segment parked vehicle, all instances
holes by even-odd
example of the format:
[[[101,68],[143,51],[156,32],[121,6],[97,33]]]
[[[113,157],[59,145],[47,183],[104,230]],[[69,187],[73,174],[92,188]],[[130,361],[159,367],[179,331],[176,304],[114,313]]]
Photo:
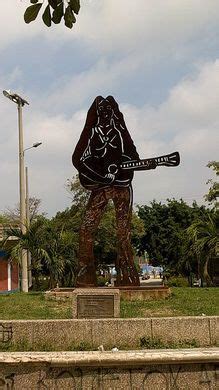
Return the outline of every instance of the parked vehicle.
[[[146,280],[150,279],[150,275],[145,273],[145,274],[142,275],[142,280]]]
[[[193,286],[194,287],[201,287],[201,279],[194,279]]]

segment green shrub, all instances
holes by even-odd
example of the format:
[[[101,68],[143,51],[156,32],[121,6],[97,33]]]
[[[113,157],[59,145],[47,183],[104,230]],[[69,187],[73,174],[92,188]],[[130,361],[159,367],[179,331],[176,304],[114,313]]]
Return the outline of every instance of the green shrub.
[[[188,281],[185,277],[181,276],[176,276],[174,277],[170,277],[167,282],[167,285],[170,287],[189,287]]]
[[[165,348],[165,344],[159,339],[153,339],[149,337],[141,337],[140,340],[140,348],[147,349],[156,349]]]
[[[49,286],[49,277],[40,277],[37,279],[36,280],[33,276],[33,285],[32,290],[35,291],[46,291],[50,289]]]
[[[165,342],[158,338],[142,337],[141,337],[139,341],[140,347],[142,349],[169,349],[188,348],[195,348],[200,347],[199,343],[195,339],[189,340],[180,340],[173,342]]]
[[[99,276],[97,278],[97,282],[99,287],[104,286],[105,286],[107,282],[110,283],[110,279],[109,277]]]

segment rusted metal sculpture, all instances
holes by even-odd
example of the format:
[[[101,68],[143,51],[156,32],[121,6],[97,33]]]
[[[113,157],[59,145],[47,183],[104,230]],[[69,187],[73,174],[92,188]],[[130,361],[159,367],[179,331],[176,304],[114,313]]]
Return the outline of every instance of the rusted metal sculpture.
[[[169,155],[144,160],[140,160],[134,144],[124,122],[123,116],[115,99],[111,96],[104,98],[98,95],[92,104],[88,112],[85,125],[72,157],[73,164],[78,171],[81,184],[92,192],[86,208],[85,216],[80,229],[79,248],[79,271],[76,285],[82,287],[89,287],[97,285],[93,248],[94,236],[105,208],[110,198],[114,202],[116,213],[118,248],[117,246],[117,259],[115,264],[117,275],[116,286],[139,286],[139,277],[133,260],[133,256],[130,239],[130,227],[132,208],[132,189],[131,182],[133,178],[134,170],[143,170],[154,169],[158,165],[175,166],[179,164],[179,154],[176,152]]]

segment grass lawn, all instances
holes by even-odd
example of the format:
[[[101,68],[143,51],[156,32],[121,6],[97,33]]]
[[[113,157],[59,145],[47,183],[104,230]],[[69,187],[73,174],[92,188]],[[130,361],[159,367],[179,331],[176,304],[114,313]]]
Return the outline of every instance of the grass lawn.
[[[171,287],[172,295],[167,299],[163,300],[137,301],[129,302],[125,301],[121,301],[121,317],[125,318],[146,317],[186,316],[213,315],[219,315],[219,288],[191,288]],[[17,293],[5,295],[0,295],[0,320],[33,319],[71,319],[71,301],[62,302],[51,300],[45,300],[43,293],[31,293],[26,294],[24,293]]]
[[[157,317],[180,316],[197,316],[206,315],[208,316],[219,315],[219,288],[200,288],[178,287],[172,287],[171,289],[172,293],[170,297],[166,299],[143,301],[127,302],[122,302],[121,307],[121,316],[125,318],[141,317]]]
[[[3,320],[31,319],[60,319],[71,318],[71,308],[69,302],[64,302],[48,300],[45,300],[43,293],[35,293],[32,292],[28,293],[16,293],[4,295],[0,295],[0,319]]]

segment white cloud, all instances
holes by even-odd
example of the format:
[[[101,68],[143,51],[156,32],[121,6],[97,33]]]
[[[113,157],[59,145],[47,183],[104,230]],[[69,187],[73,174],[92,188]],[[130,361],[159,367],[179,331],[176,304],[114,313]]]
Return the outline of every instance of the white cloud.
[[[197,73],[195,77],[191,77],[178,83],[170,92],[167,100],[156,108],[146,105],[141,108],[125,104],[120,104],[121,110],[124,114],[126,122],[141,157],[145,158],[171,152],[178,149],[181,154],[182,160],[181,166],[174,168],[158,168],[154,171],[137,173],[134,180],[135,196],[135,202],[144,203],[154,198],[163,199],[170,197],[195,197],[199,199],[207,191],[205,183],[211,173],[205,166],[209,160],[217,159],[217,145],[216,140],[219,121],[217,113],[219,69],[217,62],[205,64]],[[86,115],[87,107],[80,111],[76,112],[69,118],[59,114],[52,116],[36,111],[30,107],[25,112],[25,144],[28,145],[40,140],[44,144],[36,150],[29,151],[26,157],[30,170],[31,189],[35,195],[43,199],[45,206],[52,212],[66,207],[69,202],[68,195],[64,188],[64,184],[75,172],[71,164],[71,154],[77,142],[83,127]],[[11,147],[9,140],[13,140],[13,147],[15,151],[17,133],[11,133],[3,146],[2,158],[4,163],[1,167],[2,172],[10,172],[11,181],[6,185],[10,187],[10,192],[14,193],[15,184],[17,180],[17,162],[13,155],[13,164],[11,164]],[[11,128],[12,112],[15,116],[15,107],[11,106],[11,113],[6,126]]]
[[[208,29],[218,24],[219,18],[219,4],[217,0],[212,0],[208,2],[201,0],[169,0],[164,2],[163,0],[141,0],[135,1],[119,0],[104,0],[100,2],[97,0],[90,2],[82,2],[81,15],[79,19],[78,34],[102,51],[107,50],[113,51],[116,49],[128,51],[132,51],[136,48],[142,48],[142,42],[145,46],[145,53],[150,55],[151,51],[156,52],[157,48],[163,52],[171,49],[175,49],[192,38],[200,34],[204,29]]]
[[[4,49],[11,44],[15,43],[24,39],[30,39],[34,36],[39,33],[40,27],[38,23],[31,26],[32,28],[24,23],[23,15],[25,8],[29,5],[29,1],[8,0],[1,4],[0,23],[1,34],[0,35],[0,50]]]
[[[209,32],[217,26],[219,21],[219,4],[217,0],[206,1],[202,0],[158,0],[140,0],[136,1],[128,0],[103,0],[81,1],[81,9],[72,31],[68,29],[62,24],[49,28],[43,25],[40,13],[37,20],[28,25],[24,24],[23,17],[24,12],[30,1],[8,0],[4,4],[0,17],[1,34],[0,39],[0,50],[8,46],[12,43],[29,41],[34,37],[39,36],[61,47],[63,43],[67,42],[71,45],[76,40],[82,40],[89,45],[88,50],[104,52],[112,52],[119,51],[127,53],[138,53],[147,57],[150,63],[151,56],[160,58],[161,55],[166,55],[170,52],[177,57],[181,55],[179,50],[185,44],[189,45],[202,36],[202,40],[208,36]],[[144,44],[144,52],[141,51]]]
[[[121,81],[129,78],[133,72],[137,71],[138,65],[138,59],[126,58],[116,62],[111,63],[105,59],[102,59],[88,70],[74,75],[66,80],[58,80],[53,87],[52,92],[50,91],[47,96],[42,99],[42,104],[44,108],[48,109],[48,111],[55,111],[60,109],[60,102],[64,102],[63,106],[65,112],[72,112],[73,109],[84,105],[82,104],[90,98],[90,105],[94,98],[99,95],[106,95],[111,94],[114,89],[117,88]]]
[[[156,109],[147,105],[140,109],[134,106],[120,104],[121,110],[125,116],[126,122],[141,157],[145,158],[171,152],[178,149],[182,159],[181,166],[174,168],[158,168],[154,171],[137,173],[134,183],[135,191],[135,201],[141,204],[154,198],[163,199],[174,196],[179,198],[184,196],[191,200],[193,196],[200,200],[202,196],[207,191],[205,183],[211,172],[205,167],[208,161],[217,158],[217,145],[216,140],[219,121],[217,113],[218,91],[217,87],[219,75],[218,61],[211,63],[205,64],[196,75],[180,82],[171,90],[168,99]],[[75,114],[69,119],[58,116],[53,118],[46,117],[39,121],[33,118],[32,132],[45,137],[46,149],[46,156],[41,161],[47,160],[48,172],[43,171],[44,179],[50,189],[54,186],[53,192],[57,186],[62,189],[65,178],[70,177],[74,171],[70,161],[72,151],[78,139],[84,123],[86,112],[85,110]],[[206,102],[208,110],[205,106],[205,98],[211,96],[211,103]],[[56,181],[51,175],[52,168],[56,173]],[[200,121],[200,111],[202,116]],[[216,86],[213,90],[212,85]]]
[[[149,185],[142,186],[140,173],[136,175],[135,185],[136,189],[136,202],[143,203],[143,199],[148,200],[153,198],[164,199],[171,196],[191,198],[201,200],[201,198],[207,190],[205,183],[208,177],[213,174],[205,167],[209,160],[218,160],[218,145],[219,137],[218,133],[219,121],[218,113],[219,83],[219,60],[212,63],[205,64],[200,70],[196,77],[188,78],[177,84],[170,92],[168,99],[156,109],[147,106],[140,109],[126,107],[127,118],[130,129],[134,127],[134,132],[136,143],[139,142],[139,149],[141,156],[145,156],[167,153],[178,149],[181,154],[181,166],[173,169],[162,169],[158,172],[144,173],[148,179]]]
[[[7,73],[0,73],[0,84],[1,90],[11,84],[20,93],[30,98],[32,104],[24,110],[25,145],[28,146],[37,141],[42,141],[43,145],[36,150],[29,151],[26,158],[30,171],[30,193],[41,198],[45,207],[51,214],[66,207],[69,203],[68,196],[64,189],[64,182],[75,172],[71,164],[71,155],[83,127],[88,106],[92,99],[99,94],[107,95],[119,90],[122,83],[138,76],[139,68],[143,69],[139,91],[143,95],[148,69],[158,63],[162,74],[162,60],[170,61],[174,58],[178,59],[177,66],[188,62],[191,66],[193,74],[177,80],[162,103],[152,106],[150,99],[142,101],[142,106],[131,104],[132,89],[120,102],[120,106],[138,150],[143,158],[179,150],[182,156],[181,166],[172,169],[161,168],[151,172],[136,173],[134,182],[136,203],[144,203],[156,197],[163,199],[173,196],[182,197],[201,197],[206,191],[205,182],[211,173],[205,166],[209,160],[217,159],[217,151],[219,84],[219,62],[205,56],[205,49],[217,40],[213,34],[214,30],[218,35],[219,15],[219,4],[217,0],[206,1],[202,0],[137,0],[102,0],[82,1],[82,7],[74,31],[67,30],[64,26],[57,26],[50,30],[43,26],[40,19],[26,26],[23,21],[23,12],[29,1],[6,0],[0,16],[0,50],[10,51],[13,44],[22,44],[25,52],[25,43],[36,37],[42,38],[38,43],[48,45],[48,60],[51,46],[57,46],[57,55],[67,42],[66,50],[72,50],[72,62],[74,58],[74,42],[83,43],[82,48],[98,58],[88,70],[66,74],[65,52],[62,53],[63,62],[60,66],[63,70],[63,78],[51,77],[51,84],[43,85],[40,92],[34,92],[25,78],[25,70],[20,65],[21,54],[17,53],[16,64],[9,64]],[[16,106],[1,96],[0,103],[1,162],[0,166],[1,186],[1,208],[14,205],[18,198],[18,139]],[[202,48],[200,58],[193,57],[198,45]],[[159,79],[154,79],[154,84],[159,90]],[[37,51],[39,46],[34,46],[32,50]],[[166,77],[166,70],[161,77]]]
[[[139,127],[142,134],[147,137],[147,131],[141,129],[142,120],[146,125],[146,129],[149,129],[150,135],[162,137],[166,128],[167,134],[176,134],[182,131],[185,133],[198,128],[206,127],[209,131],[214,129],[218,124],[219,79],[219,60],[205,64],[199,69],[197,69],[196,76],[189,76],[178,83],[170,90],[168,98],[157,107],[153,107],[146,105],[139,109],[127,106],[130,120],[134,121],[131,125]]]
[[[197,69],[196,77],[192,76],[178,83],[170,92],[168,99],[156,108],[146,105],[141,108],[129,104],[121,104],[121,110],[125,116],[126,122],[134,140],[140,155],[143,158],[169,153],[175,150],[179,150],[181,155],[181,167],[171,169],[159,168],[154,172],[136,173],[134,182],[135,192],[135,202],[143,203],[154,198],[163,199],[174,196],[178,198],[183,197],[189,201],[196,199],[200,201],[207,190],[205,183],[211,173],[206,167],[208,160],[217,159],[217,143],[219,122],[217,105],[218,101],[218,86],[219,74],[218,61],[211,63],[204,64],[203,68]]]
[[[189,78],[185,80],[179,85],[172,90],[171,95],[167,104],[171,105],[173,111],[177,116],[186,114],[192,124],[194,120],[200,124],[204,125],[218,120],[218,112],[217,114],[219,97],[219,59],[214,62],[205,64],[200,70],[199,76],[192,80]]]

